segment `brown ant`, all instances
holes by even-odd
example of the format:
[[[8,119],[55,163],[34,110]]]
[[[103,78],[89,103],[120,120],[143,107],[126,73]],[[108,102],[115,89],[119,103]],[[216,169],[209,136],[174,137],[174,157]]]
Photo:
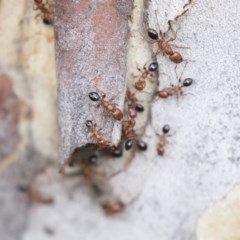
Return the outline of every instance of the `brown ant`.
[[[116,120],[121,120],[123,118],[123,114],[121,110],[115,106],[117,105],[113,103],[110,101],[112,100],[108,101],[105,100],[106,94],[102,93],[101,96],[96,92],[90,92],[89,94],[89,98],[93,101],[99,101],[99,105],[97,106],[101,105],[107,112],[111,113],[112,117]]]
[[[147,69],[146,64],[144,65],[143,70],[139,68],[137,68],[141,73],[140,78],[139,76],[138,80],[135,84],[135,88],[139,91],[141,91],[145,88],[146,84],[146,80],[149,76],[151,77],[154,75],[151,73],[156,72],[157,72],[158,68],[158,64],[157,62],[153,62],[149,64],[148,68]]]
[[[178,78],[178,82],[178,84],[176,85],[171,84],[171,86],[167,88],[165,88],[157,92],[158,97],[163,98],[167,98],[171,96],[178,95],[176,96],[183,95],[184,95],[183,91],[183,87],[188,87],[192,85],[193,81],[193,79],[189,78],[184,79],[182,83],[182,76],[183,72],[186,67],[187,64],[186,64],[179,78],[178,77],[177,74],[176,69],[177,65],[175,68],[176,78]]]
[[[123,126],[122,130],[124,135],[127,140],[125,143],[125,149],[127,150],[131,149],[132,145],[133,145],[133,141],[135,138],[135,134],[134,127],[136,123],[136,122],[135,118],[137,117],[137,113],[135,109],[133,107],[129,106],[128,107],[128,120],[127,120],[123,122]]]
[[[134,106],[136,111],[139,112],[143,112],[144,110],[144,106],[141,104],[137,103],[138,100],[135,95],[136,93],[137,92],[133,93],[129,91],[131,90],[127,90],[126,95],[127,102],[128,100],[131,104],[131,106]]]
[[[85,180],[91,180],[94,175],[96,171],[96,169],[98,165],[98,157],[95,155],[93,155],[89,157],[85,160],[84,161],[84,165],[81,173]]]
[[[162,131],[164,133],[160,134],[161,135],[158,134],[156,134],[160,136],[159,137],[159,141],[157,147],[157,152],[159,156],[163,156],[165,151],[165,147],[167,142],[166,136],[170,130],[170,126],[167,124],[163,126]]]
[[[48,1],[45,2],[47,3],[43,3],[43,0],[34,0],[35,4],[35,9],[33,10],[40,10],[40,12],[36,17],[36,18],[41,15],[42,15],[43,21],[44,24],[48,25],[52,25],[53,23],[53,14],[49,7]]]
[[[168,40],[166,40],[166,35],[171,29],[173,32],[172,23],[174,21],[176,21],[175,22],[188,11],[187,7],[191,4],[193,0],[189,0],[183,7],[183,12],[179,15],[174,18],[174,20],[169,20],[168,21],[168,27],[167,31],[163,32],[160,30],[160,26],[158,26],[159,30],[159,35],[156,30],[151,28],[147,29],[147,31],[149,38],[150,38],[154,41],[151,43],[158,43],[158,51],[156,52],[156,56],[159,52],[163,52],[161,53],[168,55],[170,60],[175,63],[180,63],[184,60],[183,59],[182,55],[178,52],[173,50],[172,47],[174,45],[169,43],[172,42],[176,39],[177,33],[177,31],[175,31],[174,36]],[[155,11],[156,17],[157,19],[157,14]],[[177,47],[179,46],[174,46]],[[183,48],[185,47],[180,47]]]
[[[101,132],[100,134],[101,129],[98,129],[96,123],[94,123],[90,120],[87,120],[85,123],[89,131],[90,133],[91,131],[92,137],[96,142],[99,148],[108,148],[113,147],[111,143],[107,141],[102,137]]]

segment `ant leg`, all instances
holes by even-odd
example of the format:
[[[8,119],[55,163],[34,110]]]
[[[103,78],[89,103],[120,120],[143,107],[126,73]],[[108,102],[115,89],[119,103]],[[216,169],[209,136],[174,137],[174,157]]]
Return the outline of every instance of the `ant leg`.
[[[178,27],[173,36],[173,37],[168,40],[167,43],[174,41],[177,37],[178,32],[180,28],[181,27]],[[173,32],[173,29],[172,30]]]
[[[170,44],[168,45],[172,46],[176,48],[189,49],[190,49],[190,47],[182,46],[181,46],[174,44]]]
[[[168,28],[166,32],[171,31],[169,30],[173,31],[172,23],[170,22],[174,22],[172,20],[168,20]]]

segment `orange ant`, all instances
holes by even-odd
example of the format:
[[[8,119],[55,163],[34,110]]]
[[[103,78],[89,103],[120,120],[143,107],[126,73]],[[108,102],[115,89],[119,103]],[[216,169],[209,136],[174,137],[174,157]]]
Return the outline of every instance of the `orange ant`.
[[[134,106],[136,111],[139,112],[143,112],[144,110],[144,106],[141,104],[137,103],[138,100],[135,95],[136,93],[137,92],[133,93],[129,91],[131,90],[127,90],[126,94],[126,98],[131,104],[131,106]]]
[[[168,55],[170,60],[175,63],[180,63],[184,60],[183,59],[182,55],[178,52],[173,50],[172,48],[173,44],[169,44],[169,43],[174,41],[175,40],[177,35],[177,31],[175,31],[174,36],[168,40],[166,40],[166,35],[169,31],[170,30],[174,31],[173,30],[171,22],[173,22],[173,20],[168,20],[168,27],[167,31],[163,32],[161,31],[159,26],[158,25],[159,30],[159,34],[158,35],[157,31],[151,28],[147,29],[147,31],[149,38],[150,38],[154,41],[151,43],[158,43],[158,51],[156,52],[156,56],[159,52],[163,52],[161,53]],[[193,0],[189,0],[183,7],[183,12],[179,15],[174,18],[174,20],[175,22],[188,11],[187,7],[191,4]],[[157,14],[155,11],[156,16],[157,18]],[[175,47],[179,47],[177,46],[175,45]],[[185,47],[180,47],[183,48]]]
[[[136,123],[136,122],[135,118],[137,117],[137,113],[135,109],[130,106],[128,106],[128,120],[124,121],[122,130],[124,135],[127,140],[125,144],[125,149],[127,150],[131,149],[132,145],[133,145],[133,141],[135,138],[135,134],[134,127]]]
[[[43,3],[43,0],[34,0],[36,6],[34,10],[40,10],[41,14],[40,12],[36,17],[36,18],[41,15],[42,15],[43,21],[44,24],[48,25],[52,25],[53,23],[53,14],[49,7],[48,1],[45,2],[47,3]]]
[[[177,63],[181,63],[183,60],[182,55],[178,52],[174,51],[169,43],[170,42],[175,40],[176,38],[176,32],[174,37],[167,40],[164,39],[165,37],[166,32],[163,33],[160,29],[160,37],[156,30],[150,28],[146,31],[148,31],[148,35],[153,41],[154,39],[153,43],[157,42],[159,47],[159,49],[156,53],[156,56],[159,52],[163,52],[165,54],[169,55],[169,58],[172,62]]]
[[[149,64],[148,68],[147,69],[146,64],[144,65],[143,70],[139,68],[137,68],[141,73],[140,77],[139,77],[137,82],[135,83],[135,87],[138,91],[142,91],[145,88],[146,84],[146,80],[149,76],[151,77],[153,76],[152,72],[156,72],[158,69],[158,64],[157,62],[153,62]]]
[[[167,142],[166,136],[167,134],[170,130],[170,126],[167,124],[163,126],[162,130],[163,134],[160,134],[161,135],[158,134],[156,134],[160,136],[159,137],[159,142],[157,146],[157,151],[159,156],[163,156],[165,151],[165,147]]]
[[[96,169],[98,165],[98,157],[95,155],[93,155],[89,157],[88,156],[87,160],[84,160],[84,165],[82,170],[82,174],[85,180],[91,180],[94,175],[96,171]]]
[[[171,96],[178,95],[176,96],[183,95],[184,95],[183,91],[183,87],[188,87],[192,85],[193,81],[193,79],[191,78],[187,78],[182,81],[182,75],[187,64],[186,64],[179,78],[178,77],[177,74],[176,69],[177,65],[175,68],[176,78],[178,78],[178,82],[178,84],[176,85],[171,84],[171,87],[165,88],[157,92],[158,97],[163,98],[167,98]]]
[[[113,147],[112,144],[104,139],[103,138],[100,132],[102,130],[97,128],[97,124],[92,122],[91,120],[87,120],[85,123],[89,131],[90,133],[91,131],[92,137],[97,143],[98,147],[103,148],[107,148],[111,147],[111,148]]]
[[[123,114],[121,110],[115,106],[117,105],[113,103],[110,101],[112,100],[108,101],[105,100],[106,94],[102,93],[101,96],[96,92],[90,92],[89,94],[89,98],[93,101],[98,101],[100,102],[98,106],[101,105],[106,111],[111,113],[112,117],[116,120],[121,120],[123,118]]]

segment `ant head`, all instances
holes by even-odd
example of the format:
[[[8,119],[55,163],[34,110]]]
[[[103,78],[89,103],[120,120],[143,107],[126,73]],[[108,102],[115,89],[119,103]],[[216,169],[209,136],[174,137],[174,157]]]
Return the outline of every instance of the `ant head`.
[[[90,92],[89,94],[89,98],[93,101],[99,101],[100,97],[98,93],[96,92]]]
[[[186,87],[190,86],[193,82],[193,79],[189,78],[186,78],[183,82],[183,84],[181,84],[185,87]]]
[[[139,150],[143,151],[147,150],[148,145],[147,147],[147,145],[148,144],[143,141],[139,141],[137,145],[139,149]]]
[[[135,108],[137,112],[143,112],[144,110],[144,106],[140,104],[136,104]]]
[[[154,72],[158,70],[158,63],[157,62],[153,62],[149,65],[148,69],[149,71]]]
[[[167,134],[170,130],[170,126],[167,124],[163,126],[162,130],[164,134]]]
[[[93,165],[96,165],[97,164],[99,159],[98,158],[96,155],[91,155],[88,160],[89,163]]]
[[[131,149],[133,145],[133,140],[127,140],[125,143],[125,150],[127,151]]]
[[[88,128],[92,128],[94,124],[93,123],[91,120],[87,120],[85,123],[87,127]]]
[[[159,39],[159,35],[158,35],[157,31],[151,28],[150,28],[146,31],[148,32],[148,36],[152,39],[154,40],[158,40]]]

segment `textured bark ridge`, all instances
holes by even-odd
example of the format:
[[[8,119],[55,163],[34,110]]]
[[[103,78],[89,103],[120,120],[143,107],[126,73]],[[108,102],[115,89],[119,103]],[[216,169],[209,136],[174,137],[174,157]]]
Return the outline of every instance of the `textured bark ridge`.
[[[121,127],[119,122],[113,121],[111,117],[101,108],[97,108],[87,95],[92,91],[103,92],[106,94],[106,99],[112,99],[122,110],[125,96],[125,80],[127,52],[127,37],[128,33],[127,22],[128,15],[131,10],[131,1],[107,0],[109,1],[73,1],[62,0],[54,2],[55,16],[56,59],[58,80],[58,108],[60,139],[60,148],[59,155],[61,164],[73,153],[74,149],[81,147],[94,140],[87,137],[87,131],[85,123],[88,119],[94,121],[102,131],[105,139],[115,144],[119,143]]]

